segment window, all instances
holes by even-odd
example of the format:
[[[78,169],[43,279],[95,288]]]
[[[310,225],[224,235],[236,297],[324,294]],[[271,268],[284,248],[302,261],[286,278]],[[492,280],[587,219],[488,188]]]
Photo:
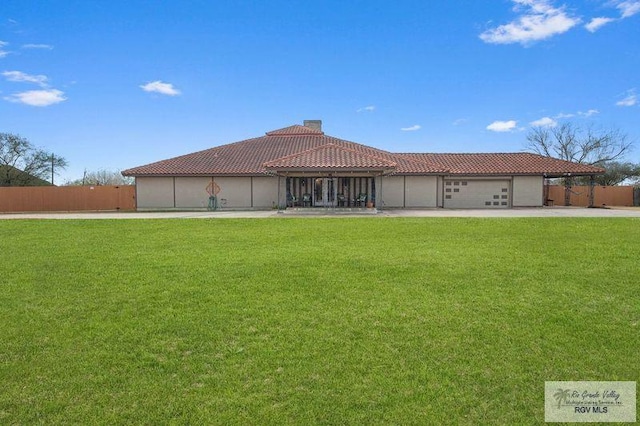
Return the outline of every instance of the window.
[[[445,192],[451,192],[451,188],[447,188],[446,190],[445,188]]]
[[[454,186],[459,186],[460,184],[460,182],[456,181],[454,182]]]
[[[506,195],[502,195],[501,198],[504,199],[508,199],[508,196]]]
[[[467,186],[467,182],[466,181],[462,181],[461,184],[463,186]]]
[[[455,192],[459,192],[460,191],[459,188],[455,188],[454,191]]]
[[[445,195],[445,199],[450,199],[453,197],[450,195]]]
[[[505,206],[509,203],[506,202],[501,202],[501,205]]]
[[[508,188],[502,188],[502,192],[505,193],[503,192],[508,192]]]
[[[485,204],[485,206],[491,206],[491,201],[486,201]]]
[[[494,207],[495,206],[498,206],[499,204],[499,202],[493,202]]]
[[[493,199],[498,199],[501,197],[498,195],[493,195]]]
[[[445,184],[445,185],[450,186],[451,186],[451,182],[450,181],[446,181]]]

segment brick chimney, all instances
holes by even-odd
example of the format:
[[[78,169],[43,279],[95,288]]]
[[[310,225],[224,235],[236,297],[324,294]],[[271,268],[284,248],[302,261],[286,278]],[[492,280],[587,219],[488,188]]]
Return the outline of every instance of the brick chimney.
[[[308,128],[320,131],[322,131],[322,121],[320,120],[304,120],[304,121],[303,125]]]

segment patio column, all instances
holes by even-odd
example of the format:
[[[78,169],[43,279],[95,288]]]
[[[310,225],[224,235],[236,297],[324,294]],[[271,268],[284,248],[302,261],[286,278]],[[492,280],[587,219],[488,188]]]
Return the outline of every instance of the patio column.
[[[550,180],[548,179],[546,174],[544,174],[543,179],[544,179],[543,184],[543,205],[545,206],[549,206],[550,199],[549,198],[549,190]]]
[[[595,176],[594,175],[590,175],[589,190],[589,207],[592,208],[594,207],[595,178]]]
[[[379,183],[380,193],[379,201],[377,197],[376,200],[376,204],[375,206],[377,210],[382,210],[383,198],[383,175],[380,175]]]
[[[277,197],[277,209],[279,213],[281,210],[281,177],[282,176],[278,175],[278,181],[277,186],[278,184]]]
[[[572,179],[570,174],[564,177],[565,190],[564,205],[566,206],[570,206],[571,204],[571,197]]]

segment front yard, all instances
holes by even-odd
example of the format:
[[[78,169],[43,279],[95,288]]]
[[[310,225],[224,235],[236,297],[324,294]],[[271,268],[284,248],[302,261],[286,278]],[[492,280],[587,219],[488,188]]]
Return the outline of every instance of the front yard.
[[[345,218],[82,221],[1,221],[0,300],[0,423],[212,424],[538,424],[544,422],[544,382],[550,380],[640,380],[640,296],[639,287],[640,219],[528,219],[384,218]]]

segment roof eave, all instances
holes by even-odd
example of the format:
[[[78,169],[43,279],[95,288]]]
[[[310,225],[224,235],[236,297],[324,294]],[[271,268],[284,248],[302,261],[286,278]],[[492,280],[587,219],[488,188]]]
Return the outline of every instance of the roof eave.
[[[448,171],[433,171],[429,172],[411,171],[394,171],[388,175],[393,176],[442,176],[450,174]]]
[[[126,174],[123,173],[124,176],[137,177],[254,177],[273,176],[273,173],[267,171],[258,172],[222,173],[218,172],[204,173],[150,173]]]
[[[267,168],[268,171],[273,173],[290,172],[313,172],[324,173],[328,172],[337,173],[366,172],[372,172],[387,173],[395,171],[395,168],[381,167],[283,167],[281,168]]]

